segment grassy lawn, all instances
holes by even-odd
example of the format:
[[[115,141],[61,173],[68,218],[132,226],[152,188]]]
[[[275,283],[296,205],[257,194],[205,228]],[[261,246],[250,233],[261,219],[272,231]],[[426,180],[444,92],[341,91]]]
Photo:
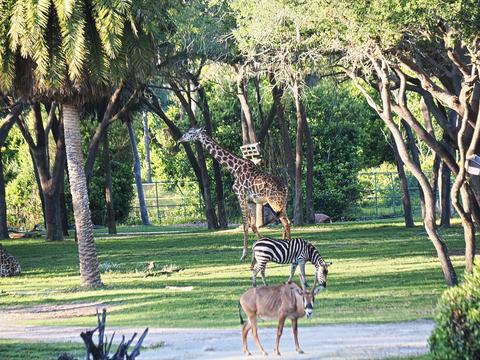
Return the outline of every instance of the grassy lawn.
[[[102,236],[97,242],[99,260],[105,271],[102,276],[105,287],[99,290],[86,290],[79,287],[77,250],[73,239],[62,242],[46,242],[40,239],[8,240],[2,243],[22,263],[23,275],[13,278],[0,278],[0,310],[14,306],[27,308],[44,304],[53,305],[88,302],[100,302],[109,306],[109,325],[164,327],[238,327],[238,297],[251,285],[249,263],[239,263],[242,243],[240,232],[232,230],[209,232],[186,228],[177,228],[183,232],[115,237]],[[316,245],[325,259],[333,262],[328,279],[328,289],[320,294],[316,302],[316,313],[312,320],[304,321],[303,325],[332,323],[401,321],[432,317],[438,297],[445,288],[443,277],[434,250],[422,227],[405,229],[400,222],[384,221],[373,223],[353,223],[331,224],[292,229],[294,236],[303,236]],[[68,317],[24,320],[30,324],[55,325],[76,325],[93,327],[96,319],[91,316]],[[453,254],[459,254],[463,248],[460,228],[455,228],[441,232],[450,250]],[[267,269],[267,278],[272,285],[286,281],[290,267],[271,264]],[[146,276],[145,269],[148,261],[154,261],[157,269],[174,264],[184,270],[169,275]],[[463,256],[452,256],[459,276],[463,274]],[[263,235],[279,237],[282,231],[278,228],[263,231]],[[307,275],[312,281],[313,265],[307,265]],[[171,287],[191,287],[192,291],[182,291]]]
[[[57,359],[60,354],[67,353],[78,358],[83,358],[85,354],[84,346],[82,344],[66,343],[56,343],[22,342],[15,340],[8,340],[0,339],[0,349],[1,359],[16,360],[50,360]]]

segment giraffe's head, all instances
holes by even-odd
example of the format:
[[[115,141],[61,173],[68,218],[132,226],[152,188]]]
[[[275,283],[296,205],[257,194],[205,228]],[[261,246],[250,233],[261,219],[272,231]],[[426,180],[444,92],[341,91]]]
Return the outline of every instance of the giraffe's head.
[[[193,141],[198,141],[201,135],[205,132],[204,128],[199,128],[193,127],[187,131],[177,142],[178,143],[188,142]]]

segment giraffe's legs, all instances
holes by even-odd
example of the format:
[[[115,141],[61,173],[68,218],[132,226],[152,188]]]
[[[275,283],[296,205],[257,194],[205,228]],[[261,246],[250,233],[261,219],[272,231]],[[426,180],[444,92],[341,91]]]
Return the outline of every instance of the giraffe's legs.
[[[276,212],[278,217],[282,224],[283,229],[282,234],[282,238],[283,240],[290,239],[291,237],[290,229],[291,225],[291,221],[288,218],[286,214],[285,207],[286,209],[286,203],[284,199],[280,199],[277,197],[273,197],[268,199],[268,203],[273,210],[275,212]]]
[[[279,217],[283,227],[282,235],[282,239],[284,240],[292,238],[291,237],[290,229],[291,225],[291,221],[288,218],[285,212],[282,209],[282,212]]]
[[[239,261],[243,261],[247,257],[248,249],[248,231],[250,223],[250,212],[248,206],[247,197],[243,194],[237,194],[238,196],[239,201],[242,213],[243,225],[243,250],[242,255]]]

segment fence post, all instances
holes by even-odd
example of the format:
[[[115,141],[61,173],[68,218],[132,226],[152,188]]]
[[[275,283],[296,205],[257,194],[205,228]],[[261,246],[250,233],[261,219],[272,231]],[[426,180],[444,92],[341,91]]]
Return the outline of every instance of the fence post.
[[[158,194],[158,183],[159,182],[155,181],[155,187],[156,199],[157,215],[157,216],[159,223],[161,223],[161,219],[159,207]]]
[[[395,194],[395,190],[393,174],[394,173],[390,172],[390,177],[391,191],[391,197],[390,199],[392,207],[393,214],[395,217],[396,213],[396,204],[395,199],[396,201]]]
[[[377,172],[375,172],[374,175],[374,182],[375,200],[375,212],[377,219],[379,215],[378,212],[378,196],[377,179]]]

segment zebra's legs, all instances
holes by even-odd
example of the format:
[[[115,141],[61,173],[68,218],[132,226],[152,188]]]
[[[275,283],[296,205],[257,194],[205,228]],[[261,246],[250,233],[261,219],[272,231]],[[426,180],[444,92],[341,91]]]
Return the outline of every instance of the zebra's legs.
[[[296,269],[298,265],[298,263],[297,262],[293,262],[291,266],[291,272],[289,277],[287,281],[288,285],[289,284],[291,283],[295,273]]]
[[[267,286],[265,274],[265,269],[264,267],[261,271],[261,275],[263,284],[265,286]]]
[[[304,263],[303,261],[299,263],[300,271],[299,276],[302,286],[306,288],[308,286],[306,281],[305,272],[305,261]]]
[[[252,287],[256,287],[256,279],[259,271],[255,266],[252,271]]]

